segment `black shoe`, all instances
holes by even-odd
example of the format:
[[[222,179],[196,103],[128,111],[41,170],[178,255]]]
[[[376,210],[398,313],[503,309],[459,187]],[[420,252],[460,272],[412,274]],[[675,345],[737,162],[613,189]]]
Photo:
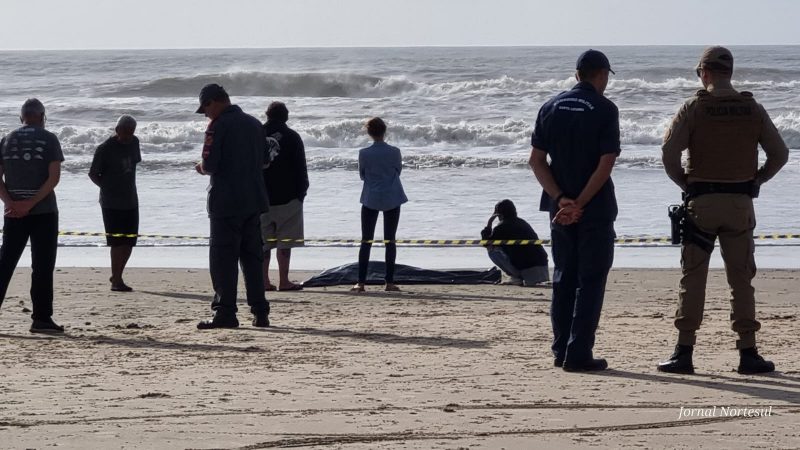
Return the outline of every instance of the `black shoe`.
[[[270,326],[270,324],[269,319],[267,314],[256,314],[252,322],[253,327],[265,328]]]
[[[669,359],[658,364],[657,370],[662,372],[684,374],[694,374],[694,368],[692,360],[693,346],[687,345],[676,345],[675,350]]]
[[[64,327],[57,325],[51,318],[46,320],[33,320],[30,330],[31,333],[59,334],[64,332]]]
[[[202,321],[197,324],[197,328],[200,330],[212,329],[221,328],[236,328],[240,325],[238,319],[234,316],[223,317],[216,315],[210,319]]]
[[[760,355],[759,355],[756,347],[745,349],[740,349],[740,363],[737,372],[741,374],[755,374],[773,372],[775,369],[774,363],[765,359]]]
[[[608,365],[606,360],[601,358],[594,359],[594,358],[583,362],[575,363],[564,361],[563,366],[563,370],[569,372],[577,372],[600,371],[607,369]]]
[[[112,284],[111,289],[111,291],[118,292],[132,292],[133,290],[131,287],[123,283],[119,283],[121,284]]]
[[[565,359],[556,357],[555,359],[554,357],[554,367],[560,368],[563,367],[564,361],[564,360]]]

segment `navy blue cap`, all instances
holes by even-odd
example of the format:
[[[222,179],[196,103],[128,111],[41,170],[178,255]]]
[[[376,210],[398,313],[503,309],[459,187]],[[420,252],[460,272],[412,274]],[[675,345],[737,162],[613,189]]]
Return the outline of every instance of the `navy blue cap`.
[[[204,86],[201,90],[199,97],[200,106],[195,112],[199,114],[204,114],[205,110],[205,105],[214,100],[218,100],[228,96],[227,92],[225,91],[223,87],[217,84],[213,83]]]
[[[608,58],[601,52],[597,50],[590,49],[579,55],[576,65],[576,70],[585,70],[608,69],[612,74],[616,74],[611,68]]]

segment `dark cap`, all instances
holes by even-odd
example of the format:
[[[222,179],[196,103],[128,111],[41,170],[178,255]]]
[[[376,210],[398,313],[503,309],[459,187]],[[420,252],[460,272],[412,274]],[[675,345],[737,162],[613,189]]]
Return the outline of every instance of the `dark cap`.
[[[697,69],[706,68],[713,71],[732,72],[733,70],[733,57],[731,52],[726,48],[719,46],[713,46],[705,49],[696,68]]]
[[[32,98],[25,101],[21,108],[21,116],[25,117],[29,115],[40,115],[45,113],[45,108],[41,101],[35,98]]]
[[[590,49],[580,55],[575,66],[577,70],[587,70],[608,69],[612,74],[616,73],[611,69],[609,59],[601,52],[596,50]]]
[[[213,84],[208,84],[203,87],[200,92],[199,97],[200,106],[195,112],[199,114],[204,114],[206,105],[212,101],[219,100],[229,97],[227,93],[222,86],[212,83]]]

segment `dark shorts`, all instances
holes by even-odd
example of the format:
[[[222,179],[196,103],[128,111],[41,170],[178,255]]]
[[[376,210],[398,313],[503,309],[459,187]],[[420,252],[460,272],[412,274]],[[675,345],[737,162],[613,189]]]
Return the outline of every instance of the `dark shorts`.
[[[138,209],[121,210],[102,208],[102,214],[106,234],[116,234],[137,235],[139,231],[139,214]],[[107,246],[135,246],[137,242],[137,237],[119,237],[107,236]]]

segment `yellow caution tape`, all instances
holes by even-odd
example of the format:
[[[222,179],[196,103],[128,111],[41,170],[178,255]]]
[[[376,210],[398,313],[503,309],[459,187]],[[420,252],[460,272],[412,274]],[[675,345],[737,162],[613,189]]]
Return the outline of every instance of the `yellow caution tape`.
[[[363,241],[372,244],[384,244],[393,243],[401,245],[409,245],[439,247],[502,245],[551,245],[551,240],[489,240],[467,239],[448,239],[444,240],[424,239],[399,239],[394,241],[386,240],[375,240]],[[69,231],[60,231],[58,235],[65,236],[135,238],[144,238],[168,240],[209,240],[208,236],[171,235],[149,234],[131,234]],[[357,239],[268,239],[267,243],[309,244],[361,245],[362,240]],[[671,244],[671,237],[621,237],[615,240],[615,244]],[[800,239],[800,234],[761,234],[753,237],[757,240],[777,240]]]

